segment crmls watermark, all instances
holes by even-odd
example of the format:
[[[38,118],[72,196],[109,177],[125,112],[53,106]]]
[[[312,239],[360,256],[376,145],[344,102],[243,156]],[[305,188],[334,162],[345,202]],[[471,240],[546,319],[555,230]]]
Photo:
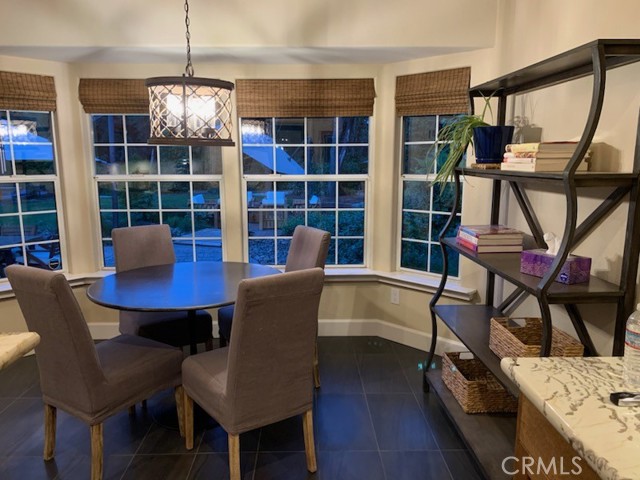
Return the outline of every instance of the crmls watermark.
[[[504,473],[508,475],[515,475],[519,473],[531,475],[539,475],[543,473],[546,475],[560,476],[565,475],[580,475],[582,472],[582,467],[580,463],[584,460],[578,456],[572,457],[570,462],[566,459],[562,457],[559,458],[553,457],[547,460],[537,457],[538,458],[526,456],[522,457],[510,456],[503,459],[501,466]]]

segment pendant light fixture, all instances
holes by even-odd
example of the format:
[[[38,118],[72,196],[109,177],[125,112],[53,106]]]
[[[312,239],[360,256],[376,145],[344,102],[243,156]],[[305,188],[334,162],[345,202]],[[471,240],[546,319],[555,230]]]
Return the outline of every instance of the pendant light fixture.
[[[149,92],[150,126],[150,137],[147,143],[154,144],[229,146],[235,145],[231,137],[232,130],[231,113],[231,92],[234,87],[233,83],[221,80],[195,77],[191,59],[189,7],[188,0],[184,3],[187,49],[187,62],[184,74],[180,77],[158,77],[148,78],[145,83]]]

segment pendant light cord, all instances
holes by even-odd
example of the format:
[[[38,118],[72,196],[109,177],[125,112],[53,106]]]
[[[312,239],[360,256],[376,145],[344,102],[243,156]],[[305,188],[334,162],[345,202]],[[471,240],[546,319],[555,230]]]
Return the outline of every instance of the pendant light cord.
[[[187,52],[187,64],[185,68],[185,74],[190,77],[194,77],[194,70],[191,59],[190,36],[190,32],[189,28],[190,26],[189,11],[189,7],[188,0],[185,0],[184,11],[185,9],[185,24],[186,30]]]

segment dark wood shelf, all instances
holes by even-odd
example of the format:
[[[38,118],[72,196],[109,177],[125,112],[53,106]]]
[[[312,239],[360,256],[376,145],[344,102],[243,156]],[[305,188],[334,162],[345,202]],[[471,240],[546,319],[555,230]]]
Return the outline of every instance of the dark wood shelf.
[[[469,93],[473,96],[489,96],[499,91],[500,95],[508,95],[527,92],[587,76],[593,74],[593,52],[600,48],[604,51],[606,68],[610,69],[640,61],[640,39],[599,39],[503,76],[471,88]]]
[[[445,245],[497,275],[533,295],[538,295],[537,289],[542,279],[534,276],[525,274],[520,272],[520,253],[483,253],[479,254],[456,243],[456,239],[452,236],[442,240]],[[556,304],[609,303],[616,303],[619,298],[623,297],[625,292],[617,285],[603,280],[592,275],[589,282],[570,285],[553,282],[547,293],[547,297],[550,304]]]
[[[520,172],[496,170],[485,170],[470,168],[459,168],[461,175],[478,177],[496,180],[525,183],[545,183],[554,182],[560,184],[565,180],[562,172]],[[611,186],[616,187],[625,186],[629,187],[638,181],[638,174],[634,173],[602,172],[576,172],[574,176],[576,187],[602,187]]]
[[[519,389],[500,368],[500,358],[490,350],[489,343],[490,321],[491,317],[499,317],[503,314],[493,306],[479,305],[436,305],[434,309],[436,314],[472,353],[492,372],[499,382],[513,394],[518,395]]]
[[[508,414],[466,414],[451,393],[443,383],[440,370],[431,370],[425,374],[432,391],[436,394],[445,411],[475,458],[485,477],[491,480],[504,480],[512,478],[502,471],[501,465],[505,457],[514,455],[514,449],[516,434],[516,416]]]

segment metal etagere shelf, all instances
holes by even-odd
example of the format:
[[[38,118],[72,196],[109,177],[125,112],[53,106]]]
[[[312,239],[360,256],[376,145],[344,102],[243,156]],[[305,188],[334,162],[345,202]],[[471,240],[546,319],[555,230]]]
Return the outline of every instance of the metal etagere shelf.
[[[501,189],[505,186],[511,189],[531,232],[531,236],[527,236],[525,248],[544,248],[543,231],[524,187],[553,183],[565,194],[566,212],[562,240],[558,254],[546,275],[541,278],[519,273],[519,254],[478,254],[457,244],[450,228],[455,217],[453,212],[439,237],[445,266],[441,282],[429,305],[431,318],[432,340],[426,365],[432,365],[437,341],[437,317],[471,350],[509,391],[517,395],[517,389],[500,369],[499,358],[489,350],[489,326],[491,317],[508,315],[528,296],[534,296],[539,304],[543,325],[541,357],[550,355],[552,319],[549,305],[558,304],[564,307],[585,349],[585,355],[598,355],[577,305],[607,303],[616,305],[616,314],[612,355],[622,355],[624,346],[624,331],[626,319],[635,307],[635,290],[640,250],[640,211],[639,207],[640,144],[636,147],[632,173],[605,173],[577,172],[577,168],[587,152],[597,127],[603,103],[607,70],[640,61],[640,40],[600,39],[469,89],[470,98],[493,95],[498,101],[498,124],[505,124],[507,98],[512,95],[525,93],[587,76],[593,76],[591,103],[584,129],[574,154],[562,173],[533,173],[457,168],[454,176],[455,198],[452,211],[456,213],[460,199],[460,176],[482,177],[492,182],[491,224],[499,223]],[[507,478],[500,468],[501,459],[513,454],[515,435],[515,417],[491,414],[483,415],[465,415],[443,383],[438,369],[426,369],[424,375],[425,391],[435,391],[488,478]],[[626,236],[622,254],[622,266],[618,283],[607,282],[595,276],[586,284],[563,285],[554,281],[569,253],[590,234],[595,233],[600,222],[624,201],[627,206]],[[454,250],[487,270],[486,305],[438,305],[447,280],[447,253]],[[609,188],[609,195],[578,224],[578,196],[588,188]],[[515,286],[515,290],[498,305],[493,306],[497,276]]]

